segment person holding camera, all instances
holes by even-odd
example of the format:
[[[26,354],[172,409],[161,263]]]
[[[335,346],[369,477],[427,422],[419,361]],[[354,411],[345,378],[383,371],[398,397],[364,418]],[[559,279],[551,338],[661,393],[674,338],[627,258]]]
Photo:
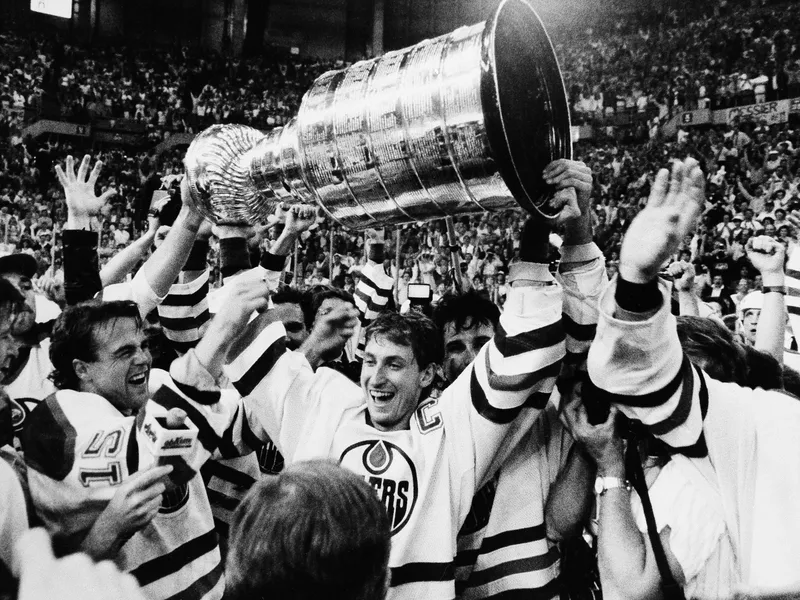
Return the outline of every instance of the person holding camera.
[[[703,571],[702,587],[697,587],[697,596],[728,597],[736,585],[769,590],[790,587],[798,582],[797,566],[800,560],[800,519],[796,499],[800,493],[800,445],[796,433],[800,425],[800,403],[781,392],[751,389],[713,380],[684,356],[670,309],[668,288],[656,279],[662,264],[676,251],[681,239],[693,229],[705,200],[705,178],[696,161],[688,159],[658,173],[647,205],[632,223],[623,241],[618,277],[601,299],[597,337],[590,350],[588,368],[599,401],[615,405],[628,419],[640,421],[645,432],[657,440],[671,462],[692,464],[680,474],[692,482],[690,493],[696,493],[702,482],[713,501],[700,510],[695,502],[669,503],[669,518],[659,521],[657,497],[653,497],[656,536],[646,539],[636,531],[627,484],[620,476],[619,453],[603,467],[614,480],[600,482],[600,538],[610,543],[599,553],[602,580],[622,595],[635,582],[667,581],[671,571],[679,585],[687,585]],[[702,559],[699,553],[704,546],[678,539],[674,531],[682,515],[691,517],[693,525],[718,527],[719,539],[729,535],[732,556],[725,557],[724,540]],[[671,525],[667,542],[682,571],[677,570],[662,539],[665,525]],[[664,546],[665,560],[653,558],[656,546]],[[668,490],[672,496],[682,493],[674,480]],[[647,593],[643,586],[636,586],[631,595]],[[653,485],[664,476],[669,462]],[[716,519],[705,517],[711,509]]]

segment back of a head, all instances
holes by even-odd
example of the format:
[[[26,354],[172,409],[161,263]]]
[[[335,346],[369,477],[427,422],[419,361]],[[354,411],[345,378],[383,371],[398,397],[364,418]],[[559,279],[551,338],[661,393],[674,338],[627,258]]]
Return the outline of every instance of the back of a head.
[[[320,598],[334,598],[344,600],[383,600],[388,588],[388,562],[391,545],[389,520],[372,487],[360,477],[330,461],[316,460],[294,464],[277,476],[259,481],[250,491],[235,513],[231,526],[226,573],[226,598],[233,600],[267,599],[286,600],[316,600]]]
[[[737,343],[731,331],[715,320],[708,318],[688,316],[679,316],[677,320],[677,331],[684,352],[692,363],[698,366],[716,380],[724,382],[735,382],[741,385],[747,385],[746,381],[747,365],[743,346]]]
[[[500,318],[500,311],[496,304],[490,301],[487,294],[482,295],[471,289],[468,293],[460,294],[446,294],[437,304],[433,313],[433,321],[442,332],[448,323],[453,323],[456,331],[461,331],[469,320],[471,328],[476,324],[487,324],[496,329]]]

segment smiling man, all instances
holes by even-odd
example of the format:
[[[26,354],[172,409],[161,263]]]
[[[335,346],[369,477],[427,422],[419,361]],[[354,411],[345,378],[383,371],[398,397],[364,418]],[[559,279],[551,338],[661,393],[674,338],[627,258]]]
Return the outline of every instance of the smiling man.
[[[289,464],[313,458],[333,458],[371,484],[389,516],[392,536],[390,598],[450,599],[456,596],[455,577],[456,534],[467,515],[474,493],[491,477],[506,447],[513,447],[546,405],[565,353],[565,335],[562,323],[562,289],[550,274],[546,263],[547,235],[544,231],[527,263],[516,264],[510,275],[512,286],[496,333],[437,399],[428,395],[437,365],[443,357],[442,336],[431,320],[419,313],[367,312],[363,366],[358,385],[328,367],[315,369],[304,352],[285,352],[286,333],[281,323],[273,323],[261,331],[228,365],[227,375],[245,399],[250,427],[257,436],[272,438]],[[325,353],[327,339],[334,348],[358,326],[359,312],[345,302],[317,318],[312,336],[316,353]]]

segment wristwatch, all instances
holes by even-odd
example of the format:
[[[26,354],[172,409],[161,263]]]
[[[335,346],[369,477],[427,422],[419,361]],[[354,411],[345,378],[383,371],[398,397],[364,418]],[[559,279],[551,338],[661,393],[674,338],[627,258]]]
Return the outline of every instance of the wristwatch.
[[[615,477],[608,477],[598,476],[595,481],[594,491],[596,495],[603,496],[607,490],[618,488],[624,488],[628,491],[631,491],[631,486],[628,480]]]

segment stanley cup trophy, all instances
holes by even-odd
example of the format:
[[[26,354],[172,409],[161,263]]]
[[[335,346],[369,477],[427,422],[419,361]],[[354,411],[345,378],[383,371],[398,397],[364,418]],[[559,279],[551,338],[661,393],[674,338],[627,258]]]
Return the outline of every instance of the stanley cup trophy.
[[[285,126],[266,133],[241,125],[215,125],[199,134],[190,146],[185,159],[190,192],[201,213],[217,224],[257,223],[273,212],[278,202],[320,205],[332,220],[348,228],[362,229],[521,206],[532,214],[550,218],[560,213],[551,187],[542,180],[542,171],[552,160],[571,157],[571,131],[565,89],[552,45],[538,16],[525,0],[503,0],[490,20],[340,70],[325,73],[316,80],[304,97],[297,116]]]

